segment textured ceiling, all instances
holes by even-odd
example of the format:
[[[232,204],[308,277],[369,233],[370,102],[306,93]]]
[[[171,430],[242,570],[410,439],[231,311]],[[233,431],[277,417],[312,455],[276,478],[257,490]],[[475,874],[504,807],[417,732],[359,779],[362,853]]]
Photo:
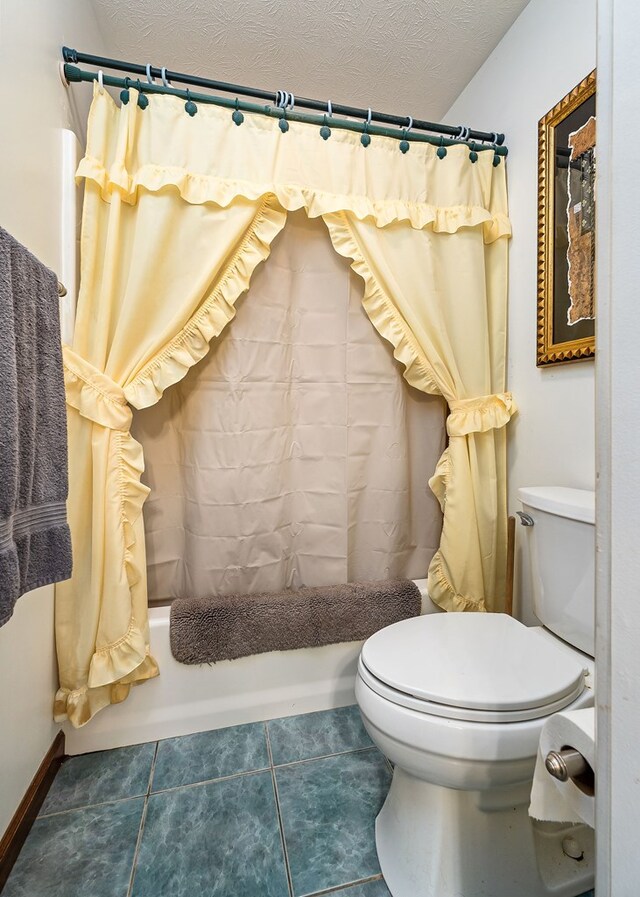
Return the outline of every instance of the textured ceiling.
[[[526,5],[528,0],[319,0],[113,0],[92,0],[107,49],[112,56],[266,89],[286,89],[300,96],[319,98],[439,121]],[[490,130],[499,129],[501,122],[466,122],[471,126]],[[90,53],[91,47],[76,47]]]

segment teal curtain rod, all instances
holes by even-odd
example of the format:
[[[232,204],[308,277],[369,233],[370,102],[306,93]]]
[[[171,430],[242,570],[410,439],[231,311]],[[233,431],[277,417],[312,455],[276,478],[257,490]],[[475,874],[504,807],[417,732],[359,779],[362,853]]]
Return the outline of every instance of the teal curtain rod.
[[[161,78],[164,85],[168,87],[175,83],[196,89],[204,89],[219,93],[274,103],[276,107],[283,105],[288,106],[287,98],[293,99],[293,95],[284,90],[277,92],[225,82],[157,67],[150,64],[145,65],[89,54],[64,46],[62,50],[63,62],[75,65],[87,65],[98,70],[111,69],[131,77],[146,76],[147,82],[153,82],[155,78]],[[505,143],[505,135],[501,133],[487,132],[463,126],[456,126],[382,112],[336,103],[296,96],[294,105],[301,109],[331,116],[332,111],[338,116],[359,120],[366,119],[384,126],[403,128],[410,124],[414,131],[425,131],[467,142],[474,141],[500,145]]]
[[[493,151],[495,161],[507,156],[509,150],[505,146],[417,133],[404,129],[392,129],[369,123],[336,118],[335,116],[307,114],[275,106],[257,104],[242,100],[197,93],[187,89],[174,88],[128,77],[124,78],[103,74],[102,81],[104,85],[124,89],[135,89],[141,94],[171,95],[186,100],[187,104],[195,104],[199,103],[218,106],[236,111],[265,115],[276,119],[315,125],[321,128],[348,130],[372,136],[390,137],[405,142],[425,143],[439,147],[462,145],[468,146],[472,152]],[[99,73],[83,70],[72,64],[64,63],[64,74],[67,82],[93,82],[99,80]]]

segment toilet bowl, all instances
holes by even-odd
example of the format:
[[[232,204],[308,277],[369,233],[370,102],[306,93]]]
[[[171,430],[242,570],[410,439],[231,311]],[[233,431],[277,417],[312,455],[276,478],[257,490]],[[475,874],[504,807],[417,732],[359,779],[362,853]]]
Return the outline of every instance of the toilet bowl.
[[[576,897],[593,886],[593,831],[586,826],[537,823],[528,816],[530,792],[542,725],[555,712],[593,706],[593,658],[565,640],[545,627],[528,627],[504,614],[449,613],[423,616],[402,621],[375,633],[362,647],[356,683],[356,696],[365,726],[373,741],[395,766],[390,792],[376,822],[376,844],[382,871],[392,897]],[[554,611],[553,620],[568,620],[572,632],[588,633],[590,624],[576,626],[573,617],[583,606],[580,589],[559,595],[573,610]],[[558,514],[558,506],[543,511],[523,501],[529,519],[542,529]],[[562,849],[569,836],[580,844],[583,856],[579,861]],[[538,584],[542,593],[549,583],[543,575]],[[533,559],[540,560],[539,539]],[[567,513],[567,494],[560,510]],[[579,538],[574,548],[584,550]]]

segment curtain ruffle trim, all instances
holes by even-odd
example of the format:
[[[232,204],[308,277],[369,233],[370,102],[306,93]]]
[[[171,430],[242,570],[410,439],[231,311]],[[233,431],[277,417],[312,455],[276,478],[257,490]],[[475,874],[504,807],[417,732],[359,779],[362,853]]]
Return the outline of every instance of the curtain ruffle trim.
[[[285,225],[287,213],[276,207],[273,195],[263,201],[252,224],[226,270],[200,308],[187,325],[165,348],[153,361],[146,365],[124,389],[124,394],[131,405],[139,409],[153,405],[159,400],[165,390],[183,378],[191,367],[198,363],[208,352],[211,340],[218,336],[235,315],[235,305],[240,295],[249,289],[251,277],[258,264],[268,258],[272,242]]]
[[[256,183],[195,174],[178,167],[144,165],[133,174],[120,164],[115,164],[108,170],[95,158],[86,155],[80,162],[76,177],[90,180],[98,186],[103,200],[109,202],[113,193],[117,191],[125,202],[135,205],[140,189],[156,193],[168,187],[174,187],[186,202],[193,204],[213,203],[225,209],[239,196],[252,201],[271,194],[275,196],[283,209],[293,211],[303,208],[311,218],[346,211],[352,212],[360,221],[371,217],[379,228],[396,221],[408,221],[413,229],[422,229],[430,225],[435,232],[453,233],[464,227],[476,227],[482,225],[484,241],[490,244],[501,237],[512,235],[509,217],[503,213],[494,213],[481,206],[456,206],[443,208],[423,203],[413,203],[398,199],[374,200],[366,196],[332,194],[296,184]]]
[[[427,579],[427,590],[431,600],[446,611],[463,612],[487,612],[486,604],[483,599],[476,600],[458,593],[450,582],[445,572],[443,558],[439,549],[435,554],[430,564]]]
[[[450,413],[447,419],[447,431],[450,436],[462,436],[474,433],[481,433],[504,427],[517,411],[517,406],[510,392],[503,393],[462,400],[453,400],[449,402]]]
[[[334,249],[341,255],[352,260],[351,268],[363,279],[365,286],[363,306],[370,320],[382,337],[394,346],[394,356],[405,368],[404,377],[411,385],[424,392],[431,394],[442,395],[430,366],[406,323],[392,302],[377,282],[352,233],[345,215],[325,215],[324,220],[328,228]]]
[[[143,448],[129,433],[120,432],[116,434],[117,460],[119,472],[121,522],[123,531],[124,547],[124,566],[128,583],[131,590],[146,573],[144,543],[138,549],[135,525],[142,513],[144,503],[151,489],[140,481],[144,468]],[[137,645],[141,644],[138,638]],[[132,664],[127,671],[133,668]]]
[[[452,465],[448,446],[441,456],[436,466],[433,476],[429,479],[428,484],[431,490],[439,502],[442,513],[445,511],[447,487],[450,479]]]
[[[54,708],[54,718],[56,722],[61,723],[68,719],[75,728],[83,727],[97,713],[106,706],[124,701],[130,692],[131,686],[158,676],[159,672],[156,662],[149,652],[148,646],[146,646],[140,663],[130,672],[117,681],[97,687],[84,686],[75,690],[61,687],[56,694]]]

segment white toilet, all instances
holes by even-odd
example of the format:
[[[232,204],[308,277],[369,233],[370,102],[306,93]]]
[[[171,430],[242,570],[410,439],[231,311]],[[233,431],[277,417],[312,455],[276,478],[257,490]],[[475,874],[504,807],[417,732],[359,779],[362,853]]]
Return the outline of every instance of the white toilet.
[[[519,491],[534,583],[535,613],[544,626],[529,628],[505,614],[436,613],[399,622],[376,633],[362,647],[356,684],[356,696],[367,732],[395,767],[391,789],[376,822],[376,844],[382,872],[393,897],[576,897],[594,886],[593,830],[582,825],[538,823],[527,815],[540,731],[548,716],[560,710],[593,706],[595,512],[594,493],[561,487],[531,487]]]

